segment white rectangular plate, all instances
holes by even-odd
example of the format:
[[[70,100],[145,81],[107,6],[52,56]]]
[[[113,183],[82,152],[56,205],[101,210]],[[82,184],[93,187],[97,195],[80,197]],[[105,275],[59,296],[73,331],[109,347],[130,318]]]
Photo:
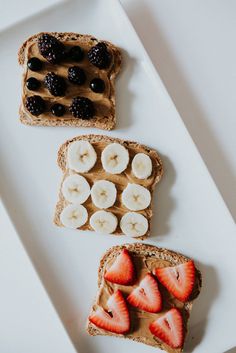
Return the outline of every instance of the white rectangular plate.
[[[43,286],[27,254],[24,249],[16,232],[0,200],[0,214],[1,218],[0,229],[0,244],[1,248],[0,265],[1,291],[0,310],[1,314],[0,319],[0,330],[1,334],[0,347],[0,352],[14,353],[19,352],[50,353],[54,352],[61,353],[74,353],[76,352]]]
[[[133,351],[137,353],[153,352],[158,351],[151,347],[125,340],[105,337],[88,337],[84,328],[89,309],[97,289],[97,271],[100,257],[106,249],[113,245],[135,241],[124,237],[117,237],[98,235],[91,232],[81,232],[55,227],[52,222],[59,184],[62,176],[56,162],[58,147],[66,140],[79,134],[104,132],[88,129],[28,127],[20,124],[18,118],[18,107],[20,100],[20,77],[21,71],[17,64],[17,51],[23,40],[32,34],[41,31],[70,31],[93,34],[99,38],[110,40],[122,49],[124,56],[123,68],[117,81],[116,89],[118,126],[116,130],[106,133],[111,136],[136,140],[157,149],[163,157],[165,175],[155,194],[154,210],[155,214],[152,225],[152,235],[148,242],[155,245],[170,248],[194,258],[203,274],[203,289],[195,304],[190,323],[190,331],[186,345],[186,351],[219,353],[235,344],[234,320],[236,284],[233,271],[236,267],[234,223],[174,106],[120,5],[117,1],[104,0],[80,1],[71,0],[65,2],[15,26],[0,35],[1,55],[0,71],[1,83],[0,106],[0,163],[1,175],[0,188],[3,200],[12,220],[46,287],[75,345],[80,353],[110,353],[111,345],[113,353]],[[155,40],[155,34],[150,40]]]

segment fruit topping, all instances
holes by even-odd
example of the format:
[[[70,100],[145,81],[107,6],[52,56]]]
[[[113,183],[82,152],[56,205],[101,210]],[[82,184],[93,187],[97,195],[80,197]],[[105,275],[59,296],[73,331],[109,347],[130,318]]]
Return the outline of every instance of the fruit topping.
[[[113,206],[116,200],[117,192],[115,185],[113,182],[105,180],[97,180],[99,181],[95,181],[91,189],[91,197],[94,205],[98,208],[105,209],[110,207]]]
[[[119,174],[123,172],[127,167],[129,160],[129,153],[127,149],[125,147],[118,143],[112,143],[108,145],[107,145],[102,152],[101,158],[103,169],[107,172],[113,174]]]
[[[103,80],[99,78],[94,78],[90,83],[90,87],[92,91],[96,93],[100,93],[104,92],[105,88],[105,85]]]
[[[80,119],[86,120],[91,118],[94,116],[95,112],[94,106],[91,100],[85,97],[75,97],[74,99],[73,97],[72,103],[69,109],[73,116],[77,118],[82,118]]]
[[[114,232],[116,230],[118,222],[117,217],[111,212],[106,211],[102,210],[100,210],[92,214],[92,216],[90,218],[90,225],[96,232],[106,234],[110,234]]]
[[[62,224],[66,227],[73,229],[75,229],[79,228],[87,222],[88,218],[88,214],[87,210],[83,205],[77,204],[70,204],[64,208],[60,215],[60,220]]]
[[[132,171],[136,178],[141,179],[145,179],[149,177],[152,173],[152,163],[151,158],[147,155],[143,153],[137,153],[133,159],[132,162]]]
[[[107,48],[107,45],[103,42],[101,42],[91,48],[88,52],[88,58],[91,64],[101,69],[104,69],[108,67],[111,61],[111,56]]]
[[[84,70],[81,68],[77,66],[73,66],[68,69],[68,79],[71,83],[75,84],[80,85],[84,84],[86,80],[86,76]]]
[[[142,214],[134,212],[126,212],[122,217],[120,223],[120,227],[123,233],[128,236],[133,237],[140,237],[146,234],[148,230],[148,223],[147,218],[142,215]]]
[[[53,72],[49,72],[45,77],[44,81],[45,85],[49,91],[53,96],[63,96],[65,95],[66,85],[64,78],[63,78],[59,76]]]
[[[75,141],[70,144],[68,148],[67,157],[68,163],[68,167],[73,170],[80,173],[85,173],[89,171],[95,164],[97,159],[97,155],[96,152],[93,147],[88,141],[80,140],[79,141]]]
[[[138,287],[133,290],[129,295],[127,299],[128,302],[133,306],[145,311],[153,313],[157,313],[157,312],[161,311],[162,305],[162,300],[161,296],[156,279],[150,274],[147,274],[141,281]]]
[[[61,104],[57,103],[51,106],[51,110],[52,114],[58,117],[60,117],[64,115],[65,113],[65,106]]]
[[[68,57],[72,60],[78,62],[82,61],[84,57],[84,53],[83,49],[79,46],[74,46],[72,47],[71,47],[68,53]]]
[[[191,260],[179,265],[170,267],[158,268],[154,269],[154,273],[162,284],[162,285],[166,287],[168,291],[178,299],[183,302],[187,301],[192,292],[194,286],[195,280],[195,269],[194,262]]]
[[[64,44],[59,41],[58,39],[53,36],[49,34],[42,34],[38,39],[38,47],[41,54],[48,62],[52,64],[56,64],[61,62],[65,56],[65,48]]]
[[[95,309],[93,313],[89,316],[89,320],[95,325],[100,328],[111,332],[119,334],[123,334],[127,333],[130,329],[130,319],[128,310],[127,305],[123,296],[120,290],[116,290],[108,299],[107,304],[108,310],[105,310],[99,306]]]
[[[133,262],[131,256],[128,251],[127,249],[123,249],[119,255],[117,257],[111,266],[106,272],[104,277],[107,281],[123,285],[130,285],[134,282],[135,276],[135,270]]]
[[[86,179],[82,176],[77,174],[74,174],[67,176],[63,182],[62,187],[62,193],[65,199],[68,201],[72,203],[81,204],[85,202],[88,198],[90,194],[90,186]]]
[[[146,209],[150,204],[151,202],[151,195],[149,190],[143,186],[138,184],[130,183],[128,183],[128,184],[122,193],[122,202],[124,206],[130,210],[134,211],[138,211]]]
[[[183,321],[182,316],[179,310],[175,308],[172,308],[153,322],[150,324],[149,328],[152,334],[172,348],[180,348],[183,346],[184,334],[183,325]]]
[[[27,96],[25,106],[28,111],[33,115],[37,116],[41,114],[45,111],[45,102],[40,96],[36,95],[28,97]]]
[[[32,71],[37,71],[41,70],[42,66],[42,64],[41,60],[36,57],[33,57],[29,59],[27,63],[27,67]]]
[[[33,77],[31,77],[27,79],[26,84],[26,85],[29,90],[33,90],[33,91],[38,89],[40,86],[40,81]]]

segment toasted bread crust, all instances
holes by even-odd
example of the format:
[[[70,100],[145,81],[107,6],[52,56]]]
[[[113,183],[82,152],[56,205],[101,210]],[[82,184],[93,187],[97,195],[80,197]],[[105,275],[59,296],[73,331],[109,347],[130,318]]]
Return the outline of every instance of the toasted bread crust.
[[[107,250],[101,259],[98,271],[98,291],[97,295],[98,297],[100,288],[106,267],[107,262],[118,255],[122,249],[126,248],[129,252],[137,255],[145,257],[150,256],[156,258],[170,261],[173,266],[183,263],[191,259],[177,252],[176,252],[163,248],[159,248],[155,246],[150,245],[141,243],[136,243],[132,244],[124,244],[119,246],[115,246]],[[88,320],[86,327],[88,333],[93,336],[100,335],[109,336],[113,336],[123,338],[131,339],[131,340],[153,346],[160,349],[165,350],[169,353],[178,353],[184,350],[182,349],[169,349],[160,342],[156,340],[155,344],[144,337],[133,337],[132,334],[122,335],[112,333],[107,331],[101,330],[93,324]],[[201,272],[196,268],[196,274],[195,287],[192,295],[189,301],[185,303],[184,308],[186,312],[186,319],[185,326],[187,335],[187,322],[190,315],[193,304],[194,299],[196,299],[200,292],[202,285],[202,279]],[[94,302],[96,304],[97,297]],[[93,309],[92,308],[90,314],[91,314]]]
[[[115,79],[120,70],[121,64],[122,59],[121,52],[115,45],[108,41],[102,41],[106,43],[109,49],[113,54],[114,59],[114,63],[107,73],[111,86],[111,90],[109,98],[111,102],[111,112],[108,117],[100,118],[99,119],[95,117],[89,120],[84,120],[71,117],[71,119],[64,119],[63,117],[57,118],[43,118],[37,117],[33,118],[24,110],[22,104],[19,109],[20,121],[24,124],[29,125],[52,126],[65,126],[88,127],[94,127],[99,128],[105,130],[110,130],[114,128],[116,124],[115,107]],[[93,45],[95,45],[100,41],[94,37],[95,36],[79,34],[71,32],[40,32],[30,37],[23,43],[18,52],[18,61],[20,65],[25,66],[27,62],[27,58],[25,50],[28,44],[36,42],[39,36],[43,34],[49,33],[54,36],[61,41],[70,41],[72,40],[87,43],[93,42]]]
[[[155,165],[152,167],[157,170],[156,177],[150,189],[152,202],[151,203],[150,208],[153,214],[153,194],[156,184],[160,181],[163,174],[163,165],[160,157],[155,150],[143,145],[133,141],[124,140],[117,138],[110,137],[105,135],[100,135],[90,134],[88,135],[81,135],[68,140],[59,148],[57,160],[58,165],[61,169],[63,173],[66,173],[67,168],[66,165],[66,161],[67,151],[69,144],[75,141],[81,140],[85,140],[91,142],[89,143],[100,142],[111,143],[116,142],[121,144],[128,148],[130,147],[137,148],[141,147],[146,150],[147,154],[152,153],[152,156],[155,156],[155,161],[154,159]],[[61,193],[59,193],[59,199],[57,203],[54,218],[54,223],[58,226],[62,226],[60,219],[60,213],[62,212],[64,205],[63,198]],[[150,233],[150,219],[153,215],[151,213],[149,218],[148,216],[149,228],[147,232],[144,236],[136,238],[142,240],[148,237]],[[114,236],[122,234],[117,232],[110,234]],[[62,186],[64,178],[61,183]]]

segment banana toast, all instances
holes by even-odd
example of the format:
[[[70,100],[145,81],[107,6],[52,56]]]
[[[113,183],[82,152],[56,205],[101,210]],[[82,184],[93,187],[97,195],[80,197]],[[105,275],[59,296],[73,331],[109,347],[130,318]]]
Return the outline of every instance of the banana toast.
[[[161,179],[163,172],[162,162],[156,151],[138,143],[100,135],[82,135],[67,141],[60,147],[58,154],[58,164],[64,174],[59,193],[59,200],[56,206],[54,221],[55,225],[84,230],[94,230],[99,233],[119,235],[123,234],[132,237],[138,237],[142,239],[148,236],[150,231],[150,221],[153,213],[152,208],[153,193],[155,186]]]
[[[100,262],[98,273],[98,292],[90,313],[87,323],[87,331],[91,336],[104,335],[126,338],[165,350],[170,353],[178,353],[182,352],[187,332],[187,325],[194,299],[199,295],[202,283],[201,274],[192,260],[181,254],[165,249],[139,243],[112,247],[105,253]]]
[[[20,119],[22,123],[30,125],[57,126],[71,126],[96,127],[101,129],[110,130],[114,128],[116,123],[115,108],[115,78],[120,70],[121,62],[121,52],[116,46],[107,41],[100,41],[92,36],[73,33],[65,33],[54,32],[50,33],[39,33],[28,38],[19,49],[18,60],[23,67],[22,94],[22,102],[20,108]]]

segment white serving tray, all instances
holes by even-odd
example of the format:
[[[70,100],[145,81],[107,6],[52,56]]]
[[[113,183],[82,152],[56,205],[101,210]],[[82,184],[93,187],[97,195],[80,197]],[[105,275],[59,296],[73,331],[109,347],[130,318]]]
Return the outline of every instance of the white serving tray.
[[[195,259],[203,274],[203,289],[194,306],[190,323],[190,328],[185,351],[221,353],[236,344],[234,319],[236,307],[235,297],[236,289],[235,277],[236,259],[235,255],[236,243],[234,223],[225,205],[161,81],[118,1],[114,0],[72,1],[63,1],[58,5],[16,25],[0,34],[1,55],[0,60],[0,71],[1,83],[0,106],[1,125],[0,130],[0,187],[1,195],[12,221],[38,272],[69,334],[79,353],[110,353],[112,345],[113,353],[133,351],[137,353],[146,353],[157,352],[156,349],[126,340],[104,337],[91,337],[86,334],[84,327],[89,310],[97,288],[97,270],[100,257],[106,249],[113,245],[135,241],[126,237],[101,236],[91,232],[80,232],[54,227],[52,220],[61,174],[56,162],[58,147],[67,139],[77,135],[91,132],[103,134],[101,130],[90,129],[29,127],[20,124],[18,118],[18,107],[20,100],[20,79],[21,71],[17,64],[17,51],[22,42],[30,35],[40,31],[72,31],[92,34],[100,38],[110,40],[122,48],[124,55],[123,69],[117,81],[116,89],[118,125],[116,130],[106,133],[111,136],[133,139],[157,149],[163,157],[165,171],[165,175],[156,192],[154,205],[155,211],[149,243],[179,251]],[[150,40],[156,40],[154,35]]]
[[[32,265],[30,260],[0,200],[0,214],[1,218],[0,227],[0,244],[1,248],[0,265],[1,292],[0,309],[0,330],[1,334],[0,343],[0,352],[5,353],[22,353],[26,352],[41,353],[50,353],[54,352],[61,353],[77,353],[63,326],[35,270]]]

